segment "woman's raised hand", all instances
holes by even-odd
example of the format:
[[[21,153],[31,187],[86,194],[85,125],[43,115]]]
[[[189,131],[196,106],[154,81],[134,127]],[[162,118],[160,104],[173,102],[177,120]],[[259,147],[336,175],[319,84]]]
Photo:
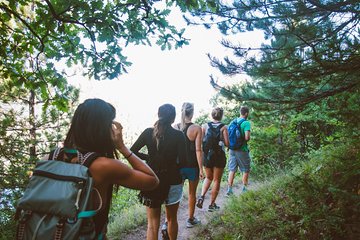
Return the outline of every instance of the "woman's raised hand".
[[[114,144],[117,149],[121,151],[125,146],[123,140],[122,130],[123,128],[121,124],[119,122],[113,121],[112,126],[112,139]]]

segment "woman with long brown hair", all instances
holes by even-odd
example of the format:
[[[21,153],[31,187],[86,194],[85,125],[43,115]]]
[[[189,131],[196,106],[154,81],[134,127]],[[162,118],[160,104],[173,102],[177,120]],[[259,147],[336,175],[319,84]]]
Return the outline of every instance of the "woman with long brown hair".
[[[123,128],[119,122],[114,121],[116,114],[116,110],[111,104],[100,99],[95,98],[86,100],[78,106],[73,116],[71,124],[64,143],[64,147],[54,150],[47,156],[43,159],[52,159],[61,160],[67,162],[83,164],[85,160],[91,160],[86,158],[90,153],[92,162],[88,168],[94,181],[94,186],[98,191],[101,198],[102,206],[99,212],[94,217],[97,239],[106,239],[107,224],[113,189],[113,185],[123,186],[129,188],[139,190],[151,190],[158,186],[159,182],[157,177],[150,167],[146,164],[135,154],[126,147],[123,141]],[[118,151],[122,154],[129,164],[125,164],[118,160]],[[99,205],[95,201],[94,205]]]
[[[158,234],[160,225],[161,209],[161,205],[165,203],[166,217],[168,228],[168,233],[171,240],[177,239],[178,231],[177,213],[182,195],[183,187],[180,169],[186,161],[186,156],[185,139],[184,134],[180,131],[175,129],[170,125],[174,122],[176,114],[174,105],[168,104],[164,104],[158,108],[158,119],[153,127],[148,128],[143,131],[131,148],[132,151],[146,161],[151,168],[152,168],[159,178],[160,182],[159,186],[154,191],[142,191],[139,196],[141,203],[147,207],[147,240],[158,240]],[[147,153],[141,153],[140,151],[143,147],[147,147]]]

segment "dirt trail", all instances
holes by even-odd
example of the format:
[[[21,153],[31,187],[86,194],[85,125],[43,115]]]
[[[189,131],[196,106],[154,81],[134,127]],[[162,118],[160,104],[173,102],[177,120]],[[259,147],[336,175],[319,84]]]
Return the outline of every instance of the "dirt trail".
[[[178,240],[182,240],[195,239],[194,233],[197,227],[189,228],[186,227],[186,222],[188,218],[188,201],[187,194],[184,195],[180,203],[178,214],[179,231],[178,236]],[[195,212],[195,217],[201,220],[201,224],[203,225],[207,223],[213,213],[208,211],[208,207],[210,200],[211,189],[209,189],[204,201],[202,210],[196,207]],[[146,240],[146,225],[144,226],[140,226],[126,235],[121,238],[127,240]],[[220,211],[222,211],[228,199],[225,195],[226,191],[226,183],[223,182],[221,185],[220,191],[216,201],[217,205],[221,206]],[[234,194],[237,195],[241,194],[240,183],[235,183],[234,186]],[[248,189],[250,190],[256,187],[256,183],[251,183]],[[200,182],[198,188],[198,197],[201,190],[202,182]],[[161,225],[164,221],[165,213],[163,211],[162,216]],[[187,191],[187,185],[184,186],[184,191]],[[159,239],[161,239],[161,233],[159,233]]]

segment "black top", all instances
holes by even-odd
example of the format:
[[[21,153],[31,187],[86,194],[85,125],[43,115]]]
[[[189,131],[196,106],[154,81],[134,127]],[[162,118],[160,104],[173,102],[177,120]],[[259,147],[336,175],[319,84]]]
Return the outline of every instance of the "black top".
[[[186,167],[193,168],[199,168],[198,162],[197,161],[196,150],[195,141],[191,141],[188,137],[187,134],[188,128],[194,123],[186,123],[183,132],[186,138],[187,157]]]
[[[153,128],[148,128],[143,131],[131,148],[134,153],[142,159],[146,161],[149,166],[154,170],[160,163],[160,159],[164,159],[161,163],[161,167],[162,169],[166,168],[168,172],[168,180],[170,185],[176,185],[182,183],[182,178],[180,172],[180,168],[184,167],[187,159],[185,138],[184,134],[180,131],[173,128],[170,125],[165,131],[164,136],[161,140],[159,144],[159,149],[157,149],[155,140],[153,137]],[[139,152],[145,145],[147,148],[147,154]]]

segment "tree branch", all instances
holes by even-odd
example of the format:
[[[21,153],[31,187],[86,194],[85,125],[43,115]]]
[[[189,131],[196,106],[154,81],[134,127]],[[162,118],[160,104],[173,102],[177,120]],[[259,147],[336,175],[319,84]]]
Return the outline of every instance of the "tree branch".
[[[1,3],[0,6],[0,8],[13,15],[26,26],[29,30],[39,41],[41,45],[40,51],[43,52],[44,47],[45,47],[44,43],[42,39],[30,25],[23,19],[21,17],[18,13],[7,7],[5,4]]]
[[[289,104],[294,106],[290,108],[297,108],[309,104],[309,103],[335,95],[352,89],[360,85],[360,81],[358,81],[333,89],[321,92],[317,92],[317,93],[301,99],[287,100],[279,100],[281,99],[276,100],[267,98],[255,97],[247,97],[243,96],[239,93],[225,87],[218,85],[215,81],[212,76],[209,77],[211,78],[210,82],[214,89],[218,91],[228,98],[240,101],[252,101],[261,103],[282,104]]]

